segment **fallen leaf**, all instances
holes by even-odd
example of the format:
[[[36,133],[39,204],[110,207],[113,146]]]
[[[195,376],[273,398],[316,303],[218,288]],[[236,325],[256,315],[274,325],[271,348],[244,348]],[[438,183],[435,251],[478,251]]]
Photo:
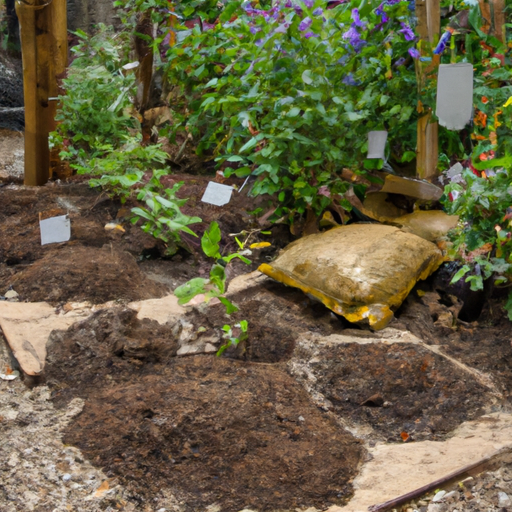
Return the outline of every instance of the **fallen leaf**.
[[[94,495],[94,497],[101,498],[109,491],[109,483],[106,479],[97,489]]]
[[[408,441],[410,437],[408,433],[404,431],[400,433],[400,435],[403,441],[406,442]]]

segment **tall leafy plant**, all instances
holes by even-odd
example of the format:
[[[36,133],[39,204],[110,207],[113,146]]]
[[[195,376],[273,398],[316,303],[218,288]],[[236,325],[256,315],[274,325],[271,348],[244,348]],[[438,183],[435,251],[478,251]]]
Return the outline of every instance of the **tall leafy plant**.
[[[388,129],[394,158],[405,160],[414,157],[415,136],[412,122],[415,118],[416,89],[413,59],[419,56],[414,44],[415,36],[411,27],[411,4],[407,1],[385,0],[381,4],[348,2],[328,10],[322,0],[299,0],[295,3],[277,2],[268,10],[256,10],[249,3],[230,2],[214,27],[204,30],[197,26],[181,33],[179,43],[168,52],[168,74],[171,81],[184,84],[184,94],[190,98],[188,116],[184,121],[189,132],[197,137],[204,133],[198,149],[213,152],[218,163],[239,176],[254,175],[258,178],[253,188],[253,194],[276,194],[280,202],[274,216],[301,214],[311,209],[318,214],[336,197],[348,209],[349,203],[340,198],[350,186],[338,175],[344,166],[356,169],[379,167],[384,163],[366,160],[368,130]]]

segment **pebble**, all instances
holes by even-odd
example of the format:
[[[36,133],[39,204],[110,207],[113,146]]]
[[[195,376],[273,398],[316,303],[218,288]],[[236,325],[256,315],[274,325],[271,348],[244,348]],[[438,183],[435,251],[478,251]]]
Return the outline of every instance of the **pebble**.
[[[66,482],[70,480],[71,480],[72,477],[71,474],[67,473],[63,475],[62,478],[63,481]]]
[[[446,491],[442,490],[438,492],[437,492],[433,498],[431,502],[436,503],[442,500],[445,496],[447,494]]]
[[[8,290],[4,295],[7,300],[13,301],[17,301],[19,296],[19,294],[14,290]]]
[[[499,507],[508,507],[512,506],[512,501],[509,496],[505,492],[501,491],[499,492],[498,493],[498,503]]]
[[[427,509],[427,512],[446,512],[448,509],[448,505],[444,503],[430,503]]]

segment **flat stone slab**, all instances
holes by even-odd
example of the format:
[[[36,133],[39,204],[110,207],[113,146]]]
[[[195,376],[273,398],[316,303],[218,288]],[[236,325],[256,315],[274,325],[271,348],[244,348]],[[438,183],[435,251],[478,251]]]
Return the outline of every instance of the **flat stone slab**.
[[[401,444],[381,444],[368,448],[370,460],[364,464],[359,474],[353,482],[355,493],[351,501],[344,507],[333,506],[326,512],[362,512],[368,510],[369,506],[378,504],[415,490],[494,453],[503,448],[512,447],[512,415],[505,413],[493,413],[463,424],[455,430],[452,437],[442,442],[425,441]]]
[[[42,373],[46,356],[46,342],[51,331],[57,329],[66,329],[74,323],[87,317],[90,313],[82,310],[69,312],[63,315],[55,313],[55,308],[44,302],[32,303],[10,302],[0,302],[0,326],[14,356],[25,374],[31,376],[37,376]]]
[[[31,303],[11,302],[0,302],[0,326],[7,341],[21,369],[26,375],[35,377],[41,375],[43,371],[46,357],[46,344],[51,331],[68,329],[73,323],[83,320],[96,311],[117,305],[113,302],[93,306],[87,303],[68,304],[59,312],[46,302]],[[175,321],[186,311],[178,303],[177,298],[172,294],[159,299],[151,299],[129,303],[128,307],[137,311],[139,319],[146,318],[156,320],[159,324]]]

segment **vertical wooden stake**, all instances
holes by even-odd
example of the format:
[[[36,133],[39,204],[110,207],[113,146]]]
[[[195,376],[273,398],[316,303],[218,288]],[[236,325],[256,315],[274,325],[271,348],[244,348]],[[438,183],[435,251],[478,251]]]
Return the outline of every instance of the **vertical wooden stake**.
[[[48,120],[49,111],[48,107],[50,64],[48,48],[50,44],[47,4],[42,0],[30,0],[24,1],[16,0],[16,11],[19,17],[24,80],[25,126],[25,170],[24,183],[31,186],[42,185],[47,182],[49,175]]]
[[[429,181],[433,181],[437,175],[438,147],[438,122],[431,122],[431,112],[418,119],[417,159],[418,161],[417,173],[418,171],[418,177]]]
[[[505,0],[489,0],[490,14],[490,27],[489,34],[497,38],[500,42],[505,43],[506,39],[505,16]]]
[[[438,124],[435,122],[431,122],[432,113],[430,110],[418,120],[417,129],[417,177],[423,179],[430,181],[434,181],[437,176],[438,148]],[[416,0],[416,14],[418,19],[417,30],[422,40],[427,41],[432,45],[436,43],[438,39],[440,30],[440,0]],[[420,91],[425,81],[426,73],[432,71],[431,69],[425,70],[421,70],[421,64],[418,62],[417,75],[418,87]],[[419,111],[423,112],[423,107],[419,103]],[[438,63],[437,58],[433,63],[435,67]]]
[[[25,185],[33,186],[42,185],[48,181],[50,157],[48,143],[48,134],[52,125],[55,109],[50,106],[49,98],[56,94],[56,71],[65,69],[67,54],[67,26],[59,26],[55,35],[55,21],[62,22],[62,10],[66,8],[66,0],[16,0],[16,11],[19,18],[24,80],[25,122]],[[65,47],[66,59],[62,59]]]

